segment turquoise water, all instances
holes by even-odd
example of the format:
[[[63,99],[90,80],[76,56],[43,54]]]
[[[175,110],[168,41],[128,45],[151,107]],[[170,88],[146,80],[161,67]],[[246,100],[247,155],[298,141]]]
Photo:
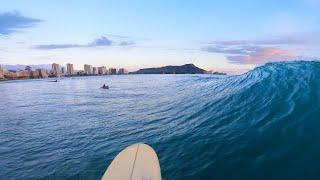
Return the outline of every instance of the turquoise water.
[[[295,62],[293,63],[273,63],[255,69],[245,74],[237,76],[183,75],[136,75],[68,78],[62,79],[57,83],[48,82],[49,79],[0,82],[0,179],[37,179],[41,178],[62,179],[99,179],[117,153],[128,145],[142,141],[152,146],[158,154],[164,179],[319,179],[320,140],[320,62]],[[106,82],[111,88],[107,91],[98,88]]]

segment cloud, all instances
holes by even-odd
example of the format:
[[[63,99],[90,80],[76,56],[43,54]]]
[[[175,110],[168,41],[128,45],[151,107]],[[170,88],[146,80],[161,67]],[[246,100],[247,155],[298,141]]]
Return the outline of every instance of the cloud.
[[[99,46],[108,46],[112,45],[112,41],[109,39],[103,36],[100,36],[102,37],[96,39],[91,43],[86,46],[92,47]]]
[[[223,40],[219,41],[212,41],[207,44],[218,45],[224,46],[235,45],[239,45],[250,44],[250,41],[242,40]]]
[[[121,46],[128,46],[135,45],[135,42],[131,41],[123,41],[118,44]]]
[[[127,42],[129,40],[142,41],[151,40],[150,38],[135,36],[122,35],[116,34],[103,34],[106,36],[121,40],[125,40],[126,38]]]
[[[132,37],[131,36],[127,36],[115,34],[104,34],[110,37],[118,38],[123,39],[131,39]]]
[[[297,58],[298,56],[292,51],[282,49],[278,48],[268,47],[257,47],[255,50],[247,54],[239,55],[228,55],[227,58],[231,63],[238,64],[263,64],[267,62],[274,61],[280,61],[293,60]]]
[[[111,46],[113,44],[112,40],[111,40],[104,36],[100,36],[102,37],[98,38],[87,44],[49,44],[37,45],[32,48],[43,50],[60,49],[74,48],[85,47],[96,47]]]
[[[230,46],[241,45],[311,45],[320,44],[320,34],[319,30],[314,32],[304,33],[295,33],[277,36],[271,36],[267,38],[262,39],[248,40],[232,40],[212,41],[207,44],[216,45]]]
[[[208,43],[210,44],[231,46],[236,45],[289,45],[304,44],[310,42],[310,40],[300,37],[284,36],[280,36],[282,37],[272,37],[268,39],[247,40],[232,40],[218,41],[214,41]]]
[[[114,42],[108,38],[104,36],[100,36],[102,37],[98,38],[87,44],[47,44],[37,45],[33,47],[34,49],[45,50],[63,49],[74,48],[83,48],[98,47],[102,47],[115,45],[124,46],[130,46],[135,44],[136,43],[132,41],[128,41]]]
[[[243,46],[209,46],[202,49],[204,51],[210,52],[213,53],[220,53],[225,54],[227,58],[231,63],[238,64],[263,64],[270,61],[279,61],[290,60],[296,58],[297,56],[293,51],[285,50],[280,48],[270,47],[264,47],[251,45],[245,45]]]
[[[301,55],[302,51],[308,47],[312,48],[319,47],[320,43],[320,31],[314,31],[316,32],[290,34],[278,36],[271,36],[268,38],[263,39],[247,40],[229,40],[211,41],[204,47],[200,50],[212,53],[220,53],[225,55],[228,60],[232,63],[237,64],[262,64],[271,61],[279,61],[292,60],[303,57],[308,58]],[[295,53],[292,49],[296,49]],[[299,56],[296,52],[300,52]],[[309,57],[309,53],[307,56]]]
[[[38,45],[33,48],[38,49],[61,49],[71,48],[78,47],[83,47],[85,46],[74,44],[50,44],[46,45]]]
[[[0,13],[0,35],[7,35],[12,33],[17,32],[21,29],[29,28],[34,26],[38,23],[43,21],[42,20],[28,17],[21,15],[19,12],[15,11],[14,12],[10,12]]]
[[[253,51],[258,47],[256,46],[238,46],[234,47],[224,46],[218,45],[220,46],[208,46],[201,49],[204,51],[215,53],[232,54],[248,54]]]

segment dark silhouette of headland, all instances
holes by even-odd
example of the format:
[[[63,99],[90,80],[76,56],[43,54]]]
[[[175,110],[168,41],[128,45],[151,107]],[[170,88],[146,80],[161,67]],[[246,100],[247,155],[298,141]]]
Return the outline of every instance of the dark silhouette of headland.
[[[186,65],[176,66],[167,66],[155,68],[145,68],[134,72],[130,72],[130,74],[205,74],[209,72],[205,70],[195,66],[194,64],[184,64]]]

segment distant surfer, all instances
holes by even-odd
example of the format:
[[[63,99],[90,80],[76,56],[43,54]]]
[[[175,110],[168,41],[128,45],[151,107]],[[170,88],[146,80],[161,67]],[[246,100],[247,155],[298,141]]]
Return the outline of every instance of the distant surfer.
[[[101,88],[104,89],[109,89],[109,86],[108,86],[104,84]]]
[[[58,82],[58,80],[53,80],[55,81],[50,81],[53,82]]]

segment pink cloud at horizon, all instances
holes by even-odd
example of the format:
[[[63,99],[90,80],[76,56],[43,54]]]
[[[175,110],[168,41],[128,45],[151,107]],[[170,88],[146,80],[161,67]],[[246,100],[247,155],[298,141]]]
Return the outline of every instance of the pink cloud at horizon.
[[[298,57],[296,53],[294,51],[290,50],[286,50],[278,48],[270,47],[260,47],[262,48],[258,48],[254,51],[246,55],[235,55],[227,56],[227,57],[232,63],[241,64],[262,64],[273,61],[278,61],[293,60]]]

